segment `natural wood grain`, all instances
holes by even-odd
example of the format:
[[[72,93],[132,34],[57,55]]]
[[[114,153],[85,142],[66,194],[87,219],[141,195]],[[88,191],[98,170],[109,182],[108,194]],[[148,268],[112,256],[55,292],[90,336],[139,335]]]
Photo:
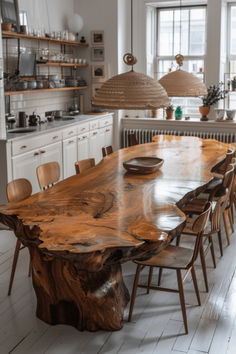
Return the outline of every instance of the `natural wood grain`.
[[[34,266],[33,279],[39,306],[46,311],[37,312],[38,316],[52,323],[73,323],[77,328],[94,330],[100,328],[118,329],[122,326],[120,314],[114,319],[106,313],[106,308],[95,306],[94,316],[102,321],[92,319],[88,326],[87,318],[89,302],[97,301],[97,291],[105,289],[101,297],[103,303],[113,303],[114,313],[121,314],[128,300],[126,291],[117,264],[133,259],[146,259],[163,249],[182,230],[185,220],[185,215],[180,209],[188,200],[203,190],[212,179],[210,171],[214,165],[223,160],[229,145],[212,140],[203,140],[191,137],[160,136],[156,143],[144,144],[120,150],[106,157],[97,166],[85,173],[73,176],[57,184],[52,188],[34,195],[26,201],[0,207],[0,221],[12,228],[25,245],[29,247]],[[130,175],[123,169],[123,162],[136,156],[158,156],[166,162],[158,172],[148,175]],[[76,325],[74,319],[62,318],[69,308],[72,318],[77,305],[78,321]],[[81,291],[81,286],[87,282],[94,282],[96,291],[87,292],[85,288]],[[91,296],[88,301],[82,304],[81,297],[83,292]],[[95,280],[95,274],[98,279],[103,279],[104,272],[108,272],[103,283]],[[52,270],[58,267],[58,273]],[[82,282],[82,275],[86,281]],[[50,308],[51,313],[46,312]],[[104,325],[104,317],[107,323]]]

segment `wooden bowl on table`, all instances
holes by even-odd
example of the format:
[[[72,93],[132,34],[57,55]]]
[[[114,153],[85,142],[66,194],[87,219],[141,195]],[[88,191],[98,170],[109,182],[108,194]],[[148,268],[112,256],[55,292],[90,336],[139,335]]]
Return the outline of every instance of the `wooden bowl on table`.
[[[157,157],[135,157],[123,163],[124,168],[129,172],[140,174],[148,174],[156,172],[163,164],[164,160]]]

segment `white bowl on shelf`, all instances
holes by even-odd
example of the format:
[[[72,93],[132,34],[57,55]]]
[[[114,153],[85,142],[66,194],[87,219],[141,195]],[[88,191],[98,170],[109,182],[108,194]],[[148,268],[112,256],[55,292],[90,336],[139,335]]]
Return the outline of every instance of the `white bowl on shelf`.
[[[234,120],[235,114],[235,110],[233,110],[227,109],[226,112],[226,120]]]

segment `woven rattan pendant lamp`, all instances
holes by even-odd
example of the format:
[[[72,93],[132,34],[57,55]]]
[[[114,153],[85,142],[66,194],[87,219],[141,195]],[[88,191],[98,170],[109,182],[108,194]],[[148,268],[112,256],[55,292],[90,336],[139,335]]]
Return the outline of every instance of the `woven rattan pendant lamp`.
[[[102,108],[114,110],[124,109],[129,110],[153,110],[166,107],[170,103],[166,92],[162,86],[155,80],[148,76],[141,73],[138,73],[133,70],[133,66],[137,63],[137,59],[133,55],[133,0],[131,0],[131,52],[124,55],[123,59],[126,64],[132,67],[131,71],[115,76],[106,81],[97,92],[92,102],[92,106]]]
[[[207,93],[207,89],[204,83],[195,75],[185,71],[181,69],[183,65],[184,56],[180,54],[176,54],[175,58],[178,65],[178,69],[176,71],[169,73],[161,78],[159,82],[165,89],[169,97],[194,97],[205,96]],[[180,52],[181,50],[181,40],[182,34],[181,36],[182,29],[181,18],[182,0],[180,0]]]

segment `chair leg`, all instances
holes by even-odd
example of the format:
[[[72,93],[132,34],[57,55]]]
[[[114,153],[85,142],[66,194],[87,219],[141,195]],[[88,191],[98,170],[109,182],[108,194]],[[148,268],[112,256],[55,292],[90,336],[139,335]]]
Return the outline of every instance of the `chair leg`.
[[[232,232],[233,234],[234,232],[234,225],[232,215],[231,209],[228,209],[228,217],[230,224]]]
[[[234,212],[233,203],[231,206],[231,211],[233,223],[234,225]]]
[[[129,314],[128,318],[128,322],[130,322],[132,318],[132,315],[135,301],[136,295],[138,284],[140,274],[141,270],[141,265],[137,265],[136,273],[134,282],[133,287],[131,298]]]
[[[219,230],[218,233],[218,239],[220,251],[221,257],[223,256],[223,252],[222,241],[221,234],[221,230]]]
[[[187,335],[188,333],[188,329],[187,318],[185,304],[184,291],[183,287],[183,283],[181,274],[181,270],[179,269],[176,270],[177,276],[177,277],[179,293],[180,302],[182,311],[182,316],[183,316],[185,331]]]
[[[176,238],[176,246],[179,246],[180,242],[181,235],[178,235]]]
[[[204,279],[206,291],[207,292],[209,291],[208,286],[207,274],[206,267],[205,258],[203,246],[202,242],[202,238],[201,237],[200,250],[200,256],[202,268]]]
[[[10,296],[11,295],[11,291],[14,278],[16,267],[18,259],[20,249],[21,245],[21,241],[18,239],[17,239],[14,255],[12,266],[11,274],[10,279],[8,291],[8,296]]]
[[[199,291],[197,281],[195,270],[193,265],[191,270],[192,278],[193,282],[196,295],[198,301],[198,305],[201,306],[201,303]]]
[[[216,262],[215,257],[214,246],[212,236],[209,236],[209,240],[211,253],[212,257],[213,263],[214,268],[216,268]]]
[[[223,218],[225,230],[227,241],[227,242],[229,246],[231,242],[230,241],[230,237],[228,228],[227,219],[227,213],[225,210],[223,213]]]
[[[28,277],[31,277],[32,273],[32,270],[33,264],[31,259],[29,265]]]
[[[148,285],[147,288],[147,294],[149,294],[151,281],[152,281],[153,269],[154,268],[150,266],[149,269]]]
[[[163,269],[164,268],[159,268],[158,282],[158,286],[160,286],[161,282],[162,275]]]

